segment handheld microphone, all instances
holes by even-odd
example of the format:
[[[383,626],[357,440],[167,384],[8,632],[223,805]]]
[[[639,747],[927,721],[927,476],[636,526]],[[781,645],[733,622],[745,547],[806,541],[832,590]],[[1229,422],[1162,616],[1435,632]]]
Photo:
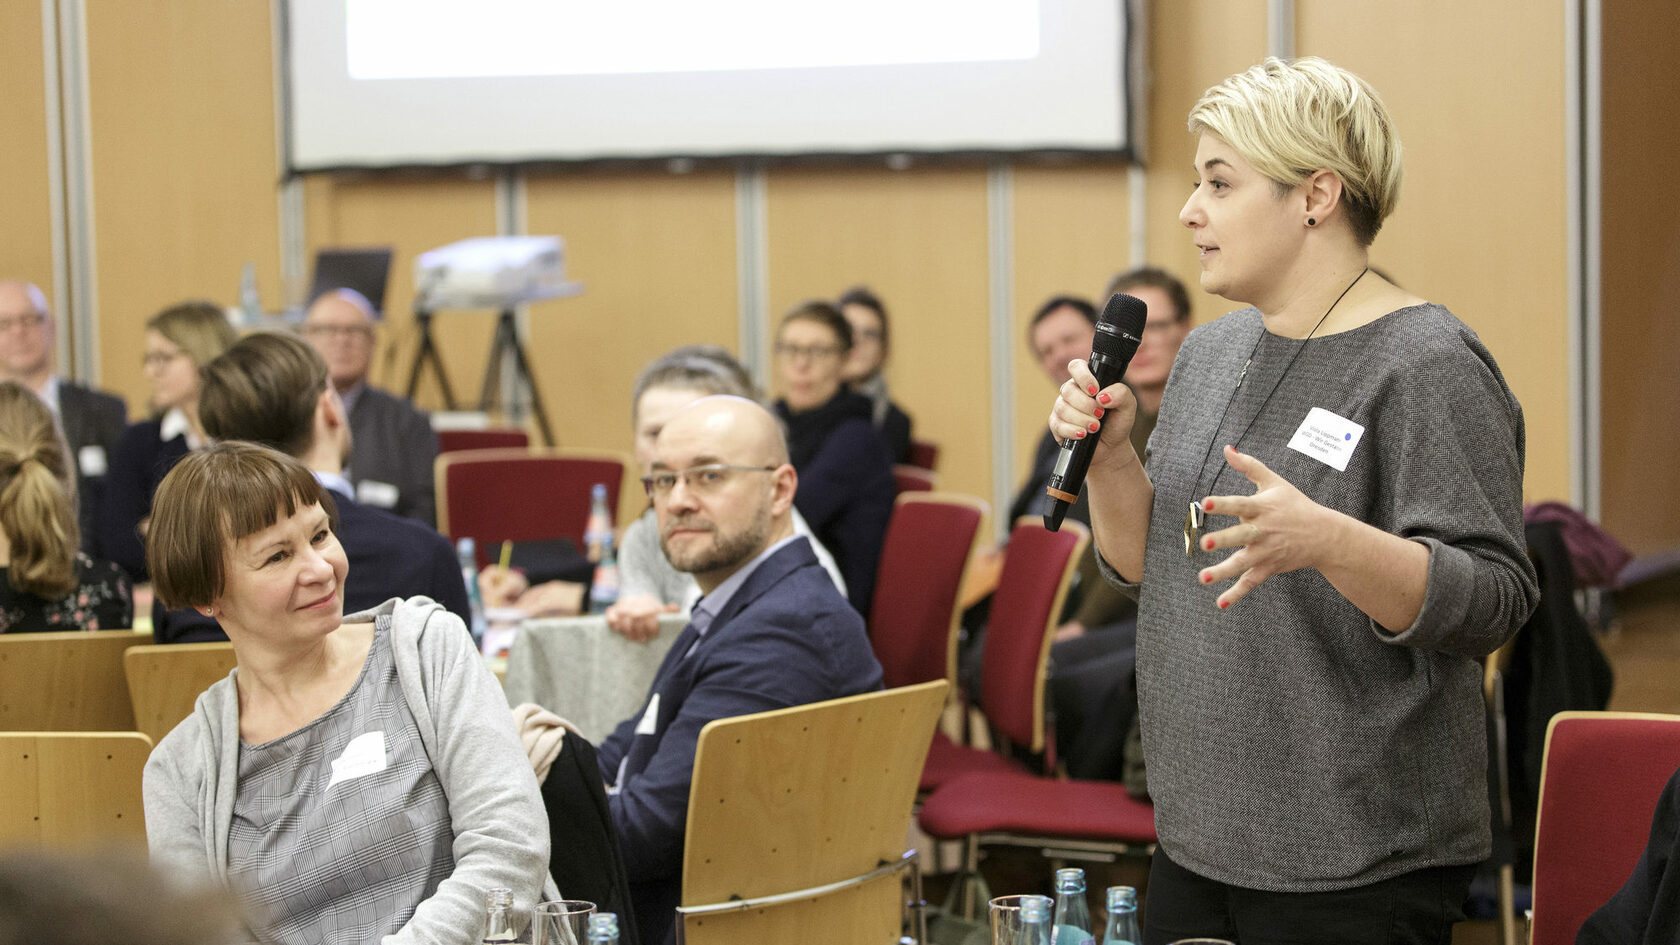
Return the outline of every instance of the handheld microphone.
[[[1097,323],[1092,353],[1087,364],[1100,390],[1120,381],[1140,343],[1147,316],[1147,306],[1142,300],[1117,292],[1110,298]],[[1064,442],[1046,489],[1048,499],[1043,522],[1048,530],[1058,531],[1068,509],[1077,501],[1101,431],[1100,425],[1099,430],[1083,438],[1070,438]]]

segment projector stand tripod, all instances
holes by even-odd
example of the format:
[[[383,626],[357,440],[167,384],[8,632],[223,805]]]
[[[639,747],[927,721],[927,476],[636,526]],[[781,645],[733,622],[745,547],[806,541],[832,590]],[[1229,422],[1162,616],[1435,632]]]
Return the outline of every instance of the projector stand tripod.
[[[554,446],[554,440],[542,398],[529,364],[526,352],[519,337],[514,308],[505,308],[500,312],[481,391],[479,406],[480,411],[488,411],[499,399],[500,368],[511,355],[515,383],[522,384],[529,394],[531,406],[545,445]]]
[[[420,343],[412,363],[406,393],[407,399],[412,403],[417,392],[422,370],[429,364],[442,392],[445,409],[452,411],[456,409],[456,402],[439,354],[431,333],[432,312],[416,308],[415,316],[420,332]]]

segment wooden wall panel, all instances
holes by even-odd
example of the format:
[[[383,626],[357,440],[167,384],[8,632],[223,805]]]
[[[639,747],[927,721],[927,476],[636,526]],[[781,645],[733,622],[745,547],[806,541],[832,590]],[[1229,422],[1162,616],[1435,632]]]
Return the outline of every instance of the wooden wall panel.
[[[527,230],[534,234],[558,234],[565,239],[568,277],[584,282],[583,295],[530,306],[529,348],[558,442],[569,447],[632,450],[630,388],[645,362],[683,344],[717,344],[737,353],[739,336],[734,174],[725,172],[675,175],[660,171],[628,173],[556,173],[527,180]]]
[[[1014,350],[1015,402],[1012,470],[1021,478],[1044,431],[1056,390],[1040,368],[1027,343],[1028,324],[1038,307],[1052,295],[1071,294],[1088,298],[1100,309],[1107,299],[1099,297],[1112,275],[1129,267],[1131,214],[1127,166],[1118,164],[1061,168],[1017,167],[1013,174],[1014,268],[1013,326],[1010,337]]]
[[[1680,6],[1629,0],[1603,0],[1602,169],[1602,524],[1639,554],[1680,546],[1680,440],[1673,433],[1673,418],[1680,415],[1680,218],[1680,210],[1652,166],[1680,150],[1680,127],[1660,113],[1680,97],[1680,75],[1674,70],[1674,37],[1680,34]]]
[[[920,168],[902,171],[879,169],[773,169],[768,180],[769,310],[772,331],[788,308],[809,297],[832,298],[851,285],[865,282],[879,293],[892,318],[893,348],[887,376],[895,400],[913,417],[915,437],[940,444],[940,488],[988,498],[992,495],[989,367],[986,172],[968,168]]]
[[[53,297],[53,267],[46,97],[41,6],[39,2],[0,3],[0,36],[7,37],[6,54],[0,58],[0,128],[6,129],[6,146],[0,149],[0,214],[6,222],[0,231],[0,279],[22,279],[39,284],[55,308],[63,307],[63,301]],[[61,332],[69,329],[61,322]]]
[[[1323,56],[1366,77],[1384,98],[1404,144],[1404,180],[1398,207],[1373,246],[1372,260],[1410,291],[1448,306],[1480,335],[1494,355],[1525,411],[1527,430],[1527,499],[1569,499],[1568,315],[1564,94],[1565,53],[1562,4],[1496,0],[1472,4],[1435,0],[1400,5],[1297,0],[1298,53]]]
[[[123,3],[86,3],[86,19],[100,367],[103,386],[127,396],[132,414],[140,415],[147,392],[139,360],[144,321],[162,307],[192,297],[231,305],[236,299],[243,263],[254,262],[266,306],[277,308],[284,301],[279,269],[278,159],[276,150],[270,11],[267,3],[228,3],[221,0],[132,0]]]
[[[379,351],[371,372],[373,384],[404,394],[418,339],[413,313],[415,258],[421,253],[464,238],[496,234],[494,181],[441,174],[434,176],[317,175],[305,182],[306,244],[310,260],[320,248],[392,246],[393,254]],[[432,332],[460,410],[476,407],[496,321],[492,311],[446,311],[436,315]],[[425,409],[442,409],[443,400],[433,372],[428,367],[415,400]]]

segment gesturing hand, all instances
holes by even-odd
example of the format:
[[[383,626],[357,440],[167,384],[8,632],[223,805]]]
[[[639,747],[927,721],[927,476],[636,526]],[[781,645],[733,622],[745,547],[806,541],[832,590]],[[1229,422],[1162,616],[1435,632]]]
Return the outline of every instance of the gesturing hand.
[[[1204,584],[1236,578],[1236,582],[1216,599],[1220,609],[1229,607],[1271,576],[1305,567],[1317,567],[1335,513],[1311,500],[1253,456],[1240,453],[1232,446],[1224,447],[1225,461],[1256,486],[1255,494],[1247,496],[1209,496],[1201,502],[1205,512],[1237,517],[1240,523],[1200,538],[1200,551],[1237,546],[1239,550],[1217,564],[1203,569],[1197,577]]]

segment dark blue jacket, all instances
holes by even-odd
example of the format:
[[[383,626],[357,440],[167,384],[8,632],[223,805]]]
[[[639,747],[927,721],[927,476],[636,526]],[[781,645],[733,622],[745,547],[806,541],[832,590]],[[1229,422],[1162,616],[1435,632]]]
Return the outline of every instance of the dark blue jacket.
[[[691,625],[678,637],[661,665],[641,710],[618,726],[599,747],[598,760],[604,779],[620,789],[610,797],[611,813],[622,849],[641,940],[645,945],[674,940],[673,908],[679,904],[688,801],[698,737],[703,726],[716,719],[811,703],[880,689],[883,678],[858,613],[841,597],[803,538],[774,553],[749,575],[694,647],[696,636]],[[653,734],[634,734],[655,693],[659,699]],[[623,778],[617,780],[621,760],[625,760]]]
[[[144,547],[139,531],[139,523],[150,516],[153,494],[162,479],[189,450],[184,436],[177,436],[167,441],[160,440],[161,420],[150,419],[130,425],[124,432],[109,462],[102,499],[97,512],[99,517],[100,545],[105,557],[122,567],[136,583],[149,580]]]

